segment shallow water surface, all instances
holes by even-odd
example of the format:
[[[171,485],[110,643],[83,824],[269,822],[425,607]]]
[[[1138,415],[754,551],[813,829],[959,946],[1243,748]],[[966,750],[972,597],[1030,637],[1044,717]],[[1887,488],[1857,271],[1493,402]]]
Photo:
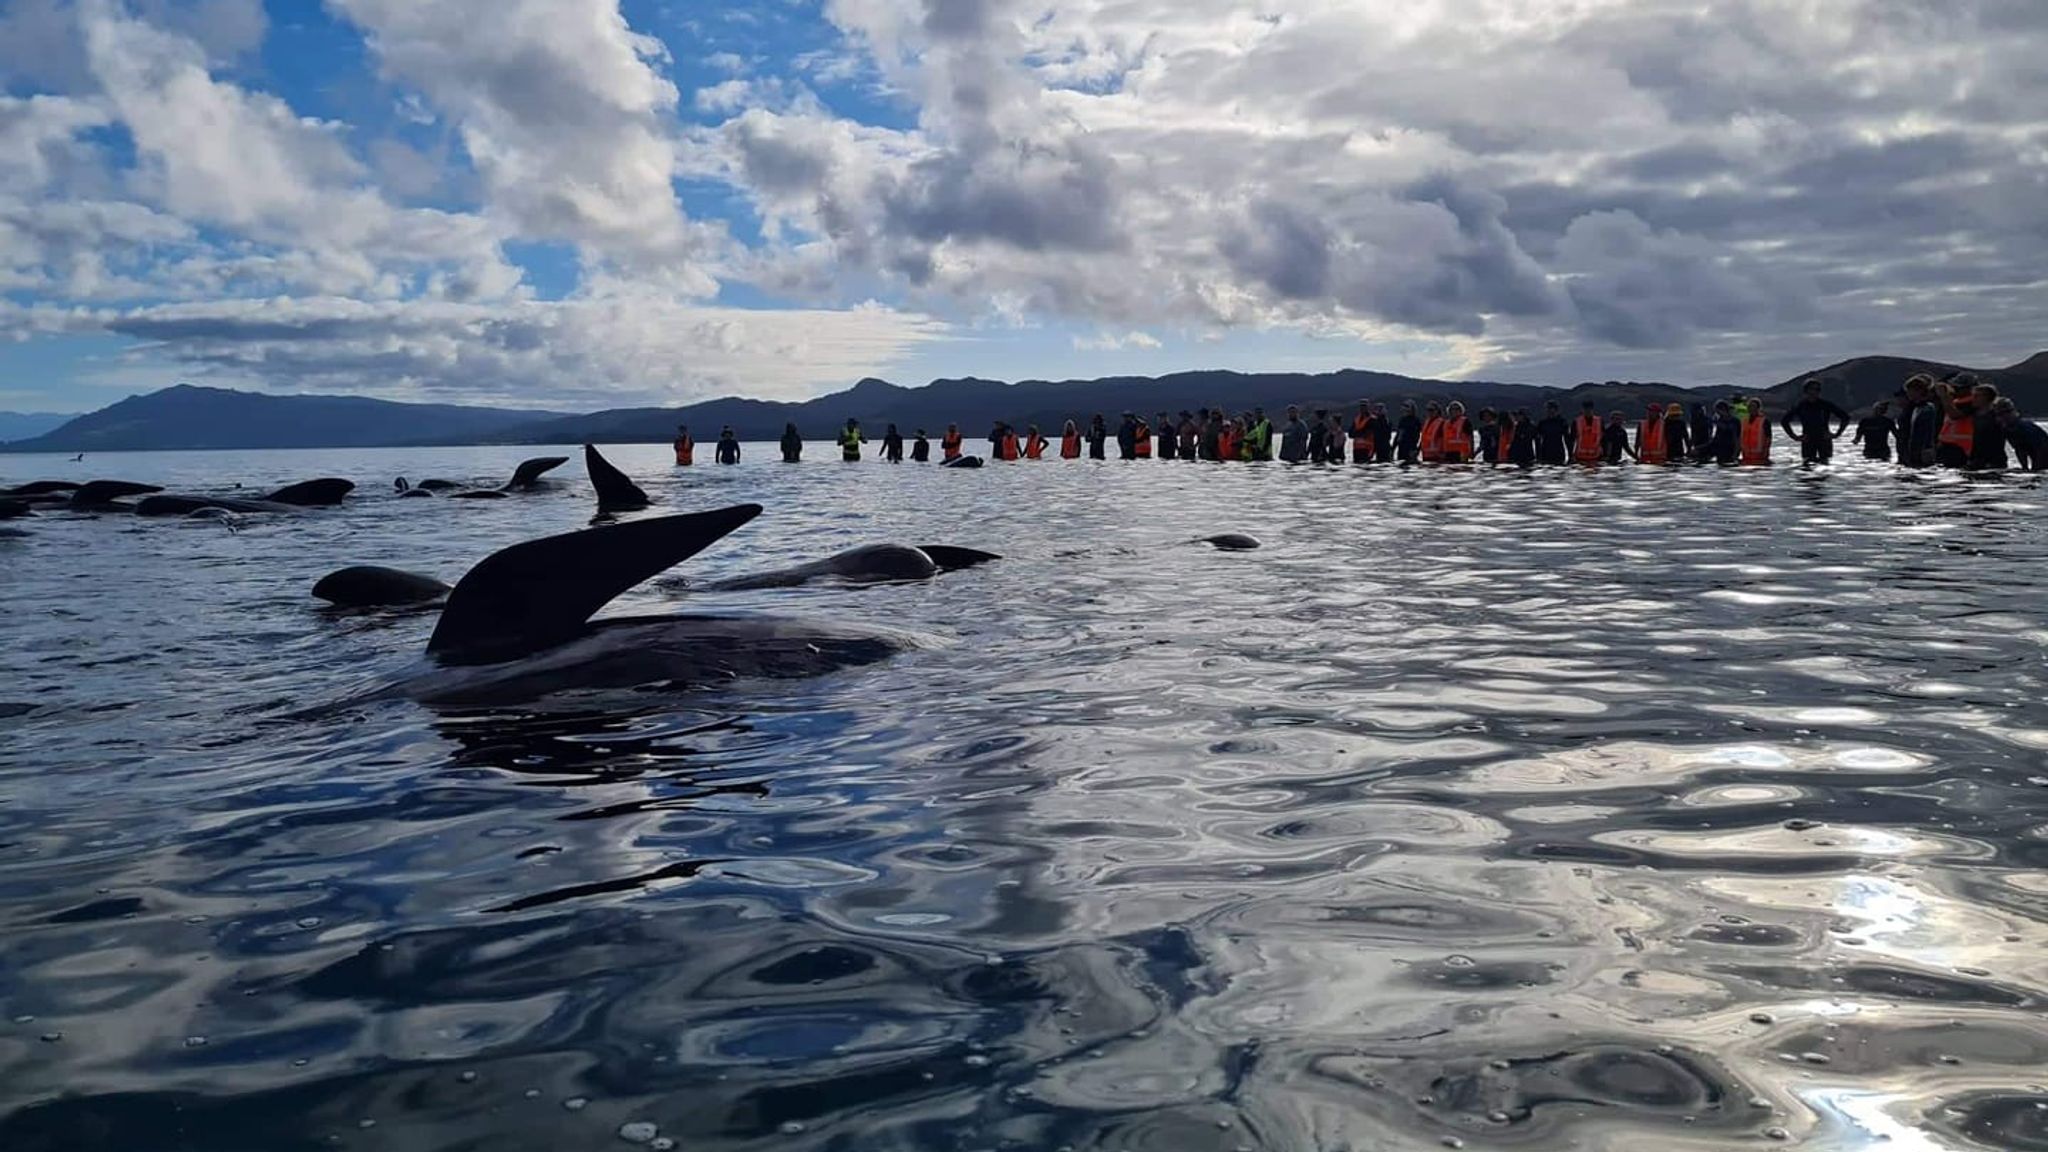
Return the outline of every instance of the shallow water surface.
[[[499,502],[395,499],[390,476],[502,479],[529,449],[0,457],[0,484],[81,470],[191,489],[344,474],[364,484],[344,508],[221,524],[41,516],[0,557],[0,1149],[54,1149],[1167,1149],[2048,1149],[2048,720],[2041,490],[2028,478],[1970,480],[1847,463],[1828,471],[1447,472],[1112,462],[983,468],[767,463],[671,470],[658,447],[612,451],[669,512],[759,500],[768,514],[616,608],[770,610],[928,634],[935,646],[814,680],[555,697],[515,708],[438,709],[364,693],[417,666],[433,613],[323,614],[306,590],[345,563],[390,563],[451,579],[498,546],[586,524],[592,499],[575,461],[554,491]],[[688,586],[881,539],[989,548],[1006,560],[918,585],[705,594]],[[1251,531],[1262,550],[1221,554],[1190,538]]]

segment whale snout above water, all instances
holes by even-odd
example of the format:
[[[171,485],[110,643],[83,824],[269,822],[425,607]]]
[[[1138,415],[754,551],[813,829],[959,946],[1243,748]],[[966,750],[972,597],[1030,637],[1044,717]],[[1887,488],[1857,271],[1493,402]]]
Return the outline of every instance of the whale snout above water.
[[[1219,550],[1230,551],[1244,551],[1255,550],[1261,547],[1261,542],[1256,538],[1247,534],[1237,533],[1224,533],[1201,538],[1199,542],[1210,544]]]

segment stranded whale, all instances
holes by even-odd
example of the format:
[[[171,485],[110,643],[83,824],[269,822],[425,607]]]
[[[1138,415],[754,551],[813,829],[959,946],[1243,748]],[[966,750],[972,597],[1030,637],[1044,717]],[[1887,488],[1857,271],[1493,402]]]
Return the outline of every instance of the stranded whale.
[[[701,586],[704,591],[731,591],[791,587],[826,579],[857,583],[868,583],[927,579],[938,574],[999,559],[997,555],[973,549],[939,545],[874,544],[857,547],[817,561],[768,572],[715,581]]]
[[[428,668],[378,693],[437,703],[512,702],[566,690],[716,684],[742,678],[807,676],[878,661],[931,641],[907,632],[785,617],[696,615],[591,619],[617,596],[712,545],[762,512],[759,505],[745,504],[719,510],[602,526],[516,544],[484,558],[452,588],[427,648]],[[332,574],[315,587],[324,600],[349,606],[424,601],[440,586],[429,577],[361,566]],[[969,549],[936,549],[951,560],[989,556]],[[923,549],[905,549],[936,568],[938,562]]]

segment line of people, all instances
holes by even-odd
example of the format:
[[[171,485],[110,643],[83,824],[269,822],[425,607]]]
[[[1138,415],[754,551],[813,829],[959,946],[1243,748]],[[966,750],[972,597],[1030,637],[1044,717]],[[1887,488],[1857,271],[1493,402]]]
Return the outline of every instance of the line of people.
[[[1380,402],[1361,402],[1348,422],[1338,413],[1289,406],[1277,430],[1261,406],[1234,417],[1219,408],[1160,415],[1156,423],[1127,411],[1113,435],[1099,414],[1083,429],[1070,419],[1062,429],[1056,452],[1061,459],[1106,459],[1113,439],[1119,459],[1352,463],[1552,465],[1685,462],[1757,466],[1770,464],[1774,426],[1799,444],[1803,463],[1826,463],[1851,421],[1850,413],[1823,397],[1820,380],[1806,380],[1800,399],[1773,424],[1760,396],[1683,404],[1650,402],[1638,421],[1612,410],[1603,419],[1590,399],[1568,420],[1557,401],[1546,402],[1539,417],[1526,408],[1503,412],[1484,407],[1473,417],[1461,402],[1401,402],[1395,416]],[[1871,415],[1858,422],[1853,442],[1869,460],[1897,460],[1908,465],[1992,470],[2017,465],[2029,471],[2048,470],[2048,435],[1991,386],[1965,374],[1941,382],[1922,374],[1909,379],[1895,400],[1878,403]],[[1000,421],[988,433],[990,457],[999,461],[1041,460],[1056,449],[1033,423],[1020,432]],[[844,461],[859,461],[864,440],[858,421],[850,418],[836,439]],[[942,463],[960,462],[964,451],[960,428],[950,424],[939,442]],[[882,440],[882,459],[897,464],[905,457],[905,440],[891,423]],[[792,422],[780,443],[785,462],[800,461],[803,442]],[[738,463],[739,445],[728,425],[719,440],[719,463]],[[919,428],[908,453],[913,463],[931,460],[930,438]],[[691,463],[686,426],[676,441],[677,464]]]

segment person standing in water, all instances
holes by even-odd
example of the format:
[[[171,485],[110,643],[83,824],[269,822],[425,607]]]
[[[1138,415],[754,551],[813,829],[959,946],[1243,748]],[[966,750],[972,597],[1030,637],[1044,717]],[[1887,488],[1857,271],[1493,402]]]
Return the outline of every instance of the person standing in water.
[[[1183,409],[1179,416],[1178,434],[1180,442],[1179,446],[1180,458],[1187,461],[1199,461],[1201,426],[1194,415]]]
[[[1705,404],[1697,402],[1691,405],[1689,427],[1690,443],[1695,460],[1702,463],[1711,459],[1711,448],[1715,430],[1715,422]]]
[[[1509,463],[1520,468],[1532,468],[1538,463],[1539,457],[1537,442],[1536,424],[1529,410],[1524,408],[1515,410],[1504,434],[1508,442],[1507,457]]]
[[[961,458],[962,454],[962,437],[956,424],[950,422],[941,440],[942,463],[950,463]]]
[[[1034,461],[1042,460],[1049,443],[1041,434],[1037,424],[1030,424],[1028,428],[1024,444],[1024,455],[1026,459]]]
[[[1816,378],[1810,378],[1803,382],[1801,399],[1781,417],[1781,424],[1788,436],[1796,436],[1801,444],[1802,464],[1828,463],[1831,459],[1833,443],[1846,429],[1850,420],[1848,412],[1822,396],[1823,382]],[[1831,418],[1835,423],[1833,430],[1828,427]],[[1793,427],[1796,419],[1798,428]]]
[[[882,448],[884,459],[890,464],[900,464],[903,459],[904,450],[903,439],[895,424],[890,422],[886,427]]]
[[[1684,409],[1679,403],[1672,403],[1666,407],[1664,420],[1667,452],[1671,463],[1681,463],[1688,459],[1693,448],[1690,438],[1690,424]]]
[[[1120,460],[1130,460],[1135,458],[1135,449],[1138,423],[1134,414],[1126,410],[1123,415],[1116,437]]]
[[[862,436],[857,419],[849,418],[837,439],[844,462],[860,462],[861,456]]]
[[[692,466],[694,456],[694,441],[689,432],[688,425],[678,425],[676,438],[673,443],[674,458],[676,466]]]
[[[920,428],[916,430],[911,452],[911,458],[913,462],[922,463],[928,463],[930,459],[930,445],[926,432]]]
[[[1060,455],[1063,460],[1080,459],[1082,448],[1080,433],[1074,421],[1070,419],[1065,422],[1062,435]]]
[[[1863,447],[1863,457],[1868,460],[1889,461],[1892,457],[1891,446],[1896,424],[1889,414],[1889,401],[1878,401],[1871,415],[1858,422],[1852,446],[1859,444]]]
[[[1567,441],[1569,426],[1562,416],[1559,403],[1553,400],[1545,402],[1542,418],[1535,424],[1536,462],[1545,465],[1560,465],[1566,463],[1569,453]]]
[[[732,426],[728,425],[722,429],[716,448],[716,463],[723,465],[737,465],[741,458],[741,448]]]
[[[783,463],[798,463],[801,459],[803,441],[794,422],[788,422],[779,442]]]
[[[1474,460],[1475,448],[1473,431],[1462,402],[1453,401],[1446,408],[1438,431],[1437,444],[1439,462],[1458,465]]]
[[[1286,410],[1286,419],[1281,431],[1279,457],[1281,461],[1289,463],[1301,463],[1307,459],[1308,451],[1307,439],[1308,429],[1301,417],[1298,407],[1291,405]]]
[[[1503,458],[1505,447],[1503,436],[1504,429],[1495,410],[1490,407],[1481,408],[1477,418],[1476,431],[1478,458],[1487,465],[1498,465]]]
[[[1104,417],[1100,414],[1095,414],[1092,419],[1086,438],[1089,459],[1097,460],[1105,459],[1105,447],[1107,439],[1107,432]]]
[[[1431,464],[1440,462],[1443,457],[1442,439],[1444,428],[1443,408],[1437,401],[1431,401],[1426,404],[1421,431],[1419,435],[1418,456],[1422,463]]]
[[[1666,464],[1673,457],[1668,437],[1668,428],[1664,405],[1652,401],[1647,408],[1645,414],[1638,427],[1633,454],[1637,461],[1644,464]]]
[[[991,456],[998,461],[1016,462],[1021,458],[1021,445],[1011,426],[1006,422],[998,421],[989,433],[990,449]]]
[[[1402,465],[1416,464],[1420,453],[1424,424],[1418,413],[1416,404],[1411,400],[1403,400],[1400,407],[1401,414],[1395,425],[1393,441],[1395,456]]]
[[[2011,446],[2021,469],[2031,472],[2048,471],[2048,431],[2021,416],[2011,398],[1998,398],[1991,407],[1992,416],[1998,423],[2005,439]]]
[[[1137,419],[1133,436],[1133,452],[1134,458],[1142,460],[1150,459],[1153,454],[1153,431],[1150,425],[1143,417]]]
[[[1604,437],[1604,428],[1599,418],[1593,400],[1582,401],[1581,412],[1568,430],[1568,440],[1573,461],[1580,464],[1597,464],[1602,460]]]
[[[1162,460],[1173,460],[1177,458],[1178,450],[1177,426],[1172,422],[1168,412],[1162,411],[1157,414],[1157,421],[1151,426],[1155,435],[1158,458]]]
[[[1255,406],[1250,421],[1245,425],[1243,442],[1249,451],[1248,461],[1271,461],[1273,457],[1273,427],[1261,406]]]
[[[1740,463],[1745,466],[1767,466],[1771,464],[1770,454],[1772,431],[1761,397],[1749,397],[1746,412],[1741,418],[1740,441]]]
[[[1601,438],[1601,462],[1607,464],[1619,464],[1628,459],[1637,455],[1631,445],[1624,414],[1617,410],[1610,413]]]
[[[1732,403],[1724,400],[1714,404],[1706,448],[1703,454],[1703,460],[1720,465],[1735,465],[1739,458],[1742,425],[1734,415]]]

